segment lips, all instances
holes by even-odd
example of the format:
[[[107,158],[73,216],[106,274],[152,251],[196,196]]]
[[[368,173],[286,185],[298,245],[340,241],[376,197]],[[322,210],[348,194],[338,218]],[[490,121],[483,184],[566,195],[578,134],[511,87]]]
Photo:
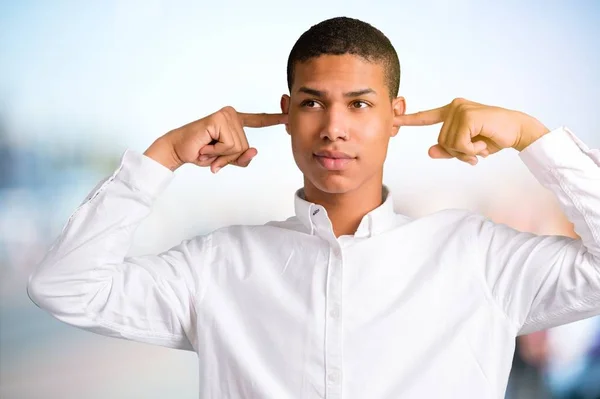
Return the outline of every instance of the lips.
[[[348,154],[343,152],[337,151],[324,150],[314,153],[314,156],[317,161],[324,169],[329,170],[342,170],[347,168],[356,158]]]
[[[316,152],[315,155],[318,156],[337,159],[350,159],[354,158],[354,157],[346,153],[338,151],[323,150],[323,151]]]

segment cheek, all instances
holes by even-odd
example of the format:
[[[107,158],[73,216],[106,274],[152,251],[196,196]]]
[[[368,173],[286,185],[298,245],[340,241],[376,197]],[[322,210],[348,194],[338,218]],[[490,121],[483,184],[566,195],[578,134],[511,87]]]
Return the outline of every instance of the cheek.
[[[315,137],[318,137],[318,125],[313,118],[296,115],[290,118],[288,127],[292,143],[292,148],[295,150],[311,149],[314,143]]]
[[[295,161],[298,166],[302,168],[303,165],[306,164],[306,159],[312,152],[312,148],[313,142],[312,142],[308,133],[305,129],[299,129],[297,124],[294,128],[290,122],[290,133],[292,153]]]
[[[359,132],[357,132],[357,138],[362,148],[370,152],[371,154],[376,153],[385,153],[386,151],[390,136],[390,132],[388,130],[387,125],[380,120],[374,119],[375,120],[365,121],[361,124],[361,128]]]

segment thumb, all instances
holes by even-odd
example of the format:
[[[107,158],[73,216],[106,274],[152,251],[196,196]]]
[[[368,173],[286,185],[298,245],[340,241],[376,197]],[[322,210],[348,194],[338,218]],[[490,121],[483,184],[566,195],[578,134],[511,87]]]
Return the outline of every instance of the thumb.
[[[431,147],[430,147],[428,151],[428,155],[432,158],[437,159],[446,159],[453,158],[455,157],[448,152],[443,148],[443,147],[438,144],[435,145]]]

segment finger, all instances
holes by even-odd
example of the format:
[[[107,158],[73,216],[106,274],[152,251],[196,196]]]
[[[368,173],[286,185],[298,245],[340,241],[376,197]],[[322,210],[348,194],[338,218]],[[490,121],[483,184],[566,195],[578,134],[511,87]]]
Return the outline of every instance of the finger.
[[[216,173],[223,168],[228,165],[234,165],[240,167],[247,167],[251,161],[257,154],[258,152],[256,148],[249,148],[240,155],[239,156],[235,155],[218,157],[216,161],[211,164],[211,172]]]
[[[247,167],[253,158],[257,155],[257,151],[256,148],[249,148],[235,161],[235,165],[241,167]]]
[[[473,165],[477,164],[477,158],[473,156],[468,155],[444,148],[438,144],[431,147],[428,152],[430,157],[436,159],[446,159],[455,158],[467,163]]]
[[[446,149],[450,149],[453,151],[470,156],[474,156],[478,154],[477,148],[476,150],[474,143],[470,141],[470,136],[459,132],[455,132],[452,137],[448,138],[448,139],[444,145]],[[480,141],[478,145],[481,147],[481,144],[486,144]],[[485,149],[485,146],[480,149],[482,150]]]
[[[463,156],[465,155],[467,155],[462,153],[446,147],[442,146],[439,147],[441,147],[448,153],[453,157],[459,159]]]
[[[236,112],[226,112],[225,115],[227,122],[228,131],[231,133],[233,143],[233,147],[230,151],[231,154],[235,153],[238,157],[241,152],[247,148],[242,148],[242,140],[241,136],[245,137],[243,130],[243,128],[239,122]]]
[[[237,112],[238,115],[243,126],[248,127],[256,128],[272,126],[287,123],[288,119],[288,115],[280,113],[276,114],[260,113],[243,113]]]
[[[456,158],[464,162],[474,166],[475,165],[478,163],[478,160],[476,156],[474,156],[463,154],[459,154]]]
[[[397,126],[422,126],[431,125],[443,122],[448,113],[450,105],[445,106],[425,111],[421,111],[416,113],[403,115],[398,116],[394,118],[395,124]]]
[[[195,163],[199,166],[204,167],[210,166],[214,160],[215,160],[219,157],[215,156],[201,155],[197,160]]]
[[[473,143],[474,142],[478,141],[482,141],[486,143],[486,149],[480,152],[479,155],[483,156],[485,157],[498,152],[502,149],[495,144],[492,140],[486,137],[481,135],[477,135],[472,138]]]
[[[450,136],[452,131],[452,127],[455,119],[453,114],[449,114],[446,118],[443,123],[438,136],[438,145],[443,148],[449,153],[454,156],[456,155],[454,152],[450,151],[449,144],[448,146]]]
[[[237,154],[219,156],[210,166],[211,172],[216,174],[217,172],[226,166],[231,163],[233,163],[239,158],[239,154],[235,153]]]
[[[199,150],[200,155],[207,155],[216,156],[232,154],[236,152],[235,146],[234,135],[229,126],[228,118],[223,112],[220,116],[221,120],[214,125],[208,128],[208,133],[212,139],[211,143],[204,146]]]
[[[430,147],[428,151],[428,155],[432,158],[437,159],[445,159],[454,158],[454,155],[451,154],[438,144],[435,145],[431,147]]]
[[[200,155],[218,156],[229,155],[238,153],[235,144],[234,133],[228,131],[220,136],[220,141],[213,145],[206,145],[200,149]]]
[[[249,145],[246,134],[244,130],[244,127],[239,118],[233,118],[232,124],[232,128],[237,135],[237,141],[239,144],[240,148],[238,152],[241,154],[242,153],[249,149]]]
[[[429,148],[428,154],[433,158],[447,159],[448,158],[458,158],[462,153],[455,151],[440,144],[437,144]]]
[[[216,143],[214,144],[210,144],[205,146],[200,149],[200,153],[201,155],[210,156],[219,156],[219,155],[215,147],[215,146],[220,143]]]
[[[485,141],[481,140],[482,141],[477,141],[473,142],[473,149],[475,153],[476,154],[480,154],[480,156],[483,151],[487,151],[487,144]],[[488,154],[489,156],[489,152],[488,150]]]
[[[477,164],[478,160],[476,155],[482,155],[483,157],[483,154],[479,153],[472,154],[468,154],[451,148],[440,146],[442,149],[453,157],[465,162],[472,164]],[[485,148],[481,150],[484,151],[488,151]],[[481,149],[481,144],[478,144],[480,147]]]
[[[450,149],[456,152],[467,155],[471,157],[477,155],[477,152],[472,141],[471,142],[472,137],[468,125],[461,116],[454,114],[451,125],[449,125],[446,136],[441,143],[446,149]]]
[[[449,147],[444,145],[440,145],[438,144],[440,148],[450,155],[454,158],[456,158],[460,160],[465,160],[465,159],[473,157],[472,155],[466,154]]]
[[[257,154],[256,148],[249,148],[241,154],[236,154],[218,157],[210,166],[213,173],[216,173],[223,168],[228,165],[233,165],[242,167],[246,167],[250,162]]]

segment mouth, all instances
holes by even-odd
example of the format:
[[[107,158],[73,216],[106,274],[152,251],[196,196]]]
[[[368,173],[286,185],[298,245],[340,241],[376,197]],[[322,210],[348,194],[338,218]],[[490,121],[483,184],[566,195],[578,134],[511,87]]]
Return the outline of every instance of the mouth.
[[[313,154],[313,155],[317,161],[324,169],[332,171],[337,170],[343,170],[347,168],[356,158],[346,153],[341,152],[337,151],[320,151]]]

